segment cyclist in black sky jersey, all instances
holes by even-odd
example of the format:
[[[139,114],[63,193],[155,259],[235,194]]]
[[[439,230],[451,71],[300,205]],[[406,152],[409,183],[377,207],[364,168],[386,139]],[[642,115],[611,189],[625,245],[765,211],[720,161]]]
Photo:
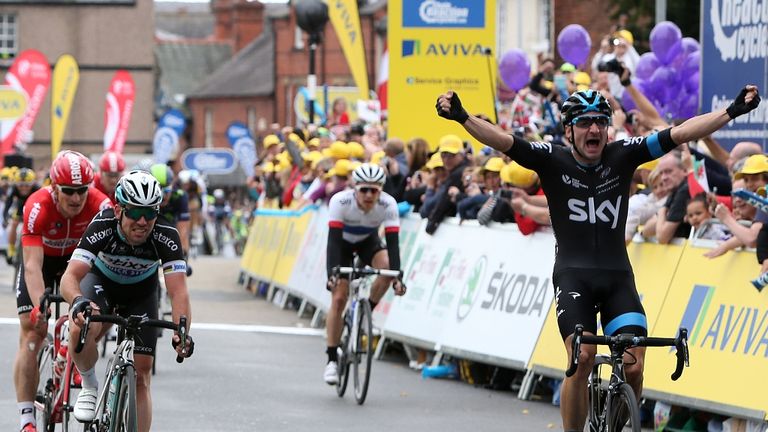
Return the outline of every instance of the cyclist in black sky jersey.
[[[747,85],[728,108],[694,117],[679,125],[644,137],[631,137],[607,144],[607,130],[613,112],[607,100],[598,92],[590,90],[575,92],[564,103],[561,112],[566,138],[572,146],[559,146],[544,142],[528,142],[521,138],[506,134],[503,130],[466,112],[457,94],[451,91],[439,96],[436,105],[438,115],[458,122],[477,140],[507,155],[522,165],[537,172],[548,201],[557,246],[553,275],[559,329],[570,360],[572,334],[576,324],[583,324],[585,334],[595,334],[597,330],[596,314],[599,310],[604,334],[633,333],[639,335],[647,335],[646,317],[637,292],[623,237],[627,214],[630,181],[637,166],[661,156],[678,145],[710,135],[735,118],[756,108],[760,101],[757,86]],[[596,349],[595,345],[582,345],[577,373],[564,381],[561,391],[561,414],[565,431],[582,431],[587,413],[587,377],[592,369]],[[644,347],[629,349],[632,359],[627,359],[626,376],[639,398],[642,390]]]

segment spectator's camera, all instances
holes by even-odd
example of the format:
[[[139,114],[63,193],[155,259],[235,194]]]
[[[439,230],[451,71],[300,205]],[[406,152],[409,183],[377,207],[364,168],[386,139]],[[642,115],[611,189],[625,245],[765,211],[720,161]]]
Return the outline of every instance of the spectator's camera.
[[[621,43],[619,39],[620,38],[613,38],[611,42],[613,46],[617,46]]]
[[[601,72],[609,72],[610,70],[610,69],[606,62],[601,62],[600,64],[599,62],[597,69]]]
[[[513,195],[511,190],[501,189],[503,190],[500,190],[499,194],[501,198],[511,199]]]

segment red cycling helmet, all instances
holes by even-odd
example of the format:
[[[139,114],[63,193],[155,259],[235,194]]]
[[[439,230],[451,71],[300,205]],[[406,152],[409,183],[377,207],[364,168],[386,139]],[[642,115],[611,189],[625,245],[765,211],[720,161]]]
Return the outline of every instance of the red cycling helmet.
[[[119,153],[112,151],[106,151],[102,156],[99,162],[99,169],[101,172],[116,173],[123,172],[125,169],[125,162],[123,156]]]
[[[69,150],[65,150],[60,153],[52,163],[50,171],[50,176],[52,184],[67,186],[80,186],[87,185],[93,182],[94,176],[93,168],[89,159],[80,153]]]

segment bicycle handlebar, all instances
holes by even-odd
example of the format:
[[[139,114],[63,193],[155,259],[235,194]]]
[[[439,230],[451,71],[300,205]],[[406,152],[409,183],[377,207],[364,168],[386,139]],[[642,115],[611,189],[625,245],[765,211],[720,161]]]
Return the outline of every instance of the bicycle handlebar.
[[[50,291],[46,290],[41,296],[39,300],[39,312],[48,318],[46,313],[51,303],[62,303],[67,301],[60,295],[56,295],[51,293]]]
[[[664,338],[641,336],[636,336],[632,334],[621,334],[610,336],[583,335],[583,326],[579,323],[575,328],[572,343],[572,349],[570,365],[565,373],[567,377],[571,377],[576,371],[578,367],[580,348],[581,344],[606,345],[610,347],[612,352],[618,347],[622,353],[629,348],[640,346],[655,347],[674,346],[676,349],[676,366],[675,370],[671,375],[671,380],[676,381],[682,374],[683,368],[689,366],[689,356],[687,340],[688,334],[687,329],[680,327],[677,338]]]
[[[332,274],[336,275],[343,274],[355,274],[364,276],[373,275],[378,275],[398,278],[402,278],[403,272],[399,270],[380,269],[374,268],[368,266],[360,268],[354,267],[343,267],[337,266],[332,268]]]
[[[75,352],[80,353],[83,349],[91,322],[100,322],[111,323],[123,328],[128,327],[138,330],[143,327],[147,327],[162,328],[177,331],[180,336],[180,342],[182,346],[182,351],[186,349],[187,323],[187,316],[181,316],[179,324],[164,320],[151,319],[143,316],[136,315],[132,315],[126,318],[118,315],[92,315],[92,307],[87,307],[84,313],[85,320],[85,324],[81,327],[79,337],[75,348]],[[176,360],[179,363],[183,362],[184,357],[178,356]]]

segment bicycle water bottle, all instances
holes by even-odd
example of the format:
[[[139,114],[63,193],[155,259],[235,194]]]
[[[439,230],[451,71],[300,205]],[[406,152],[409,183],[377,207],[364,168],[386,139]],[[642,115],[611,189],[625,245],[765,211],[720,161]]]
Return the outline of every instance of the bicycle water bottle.
[[[55,374],[59,377],[63,375],[66,367],[68,347],[62,343],[57,352],[54,369]]]
[[[752,285],[759,291],[763,291],[762,290],[767,284],[768,286],[768,272],[764,272],[766,273],[761,274],[758,278],[751,280]]]

